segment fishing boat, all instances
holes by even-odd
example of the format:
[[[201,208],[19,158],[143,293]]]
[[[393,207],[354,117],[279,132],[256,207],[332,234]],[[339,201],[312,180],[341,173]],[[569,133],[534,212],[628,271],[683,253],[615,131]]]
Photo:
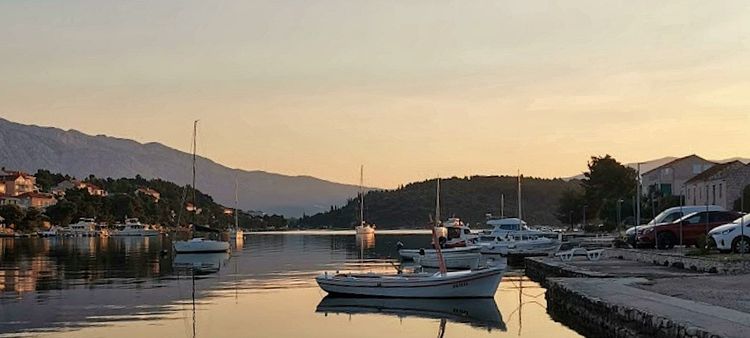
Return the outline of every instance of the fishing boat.
[[[110,231],[109,234],[111,236],[156,236],[160,234],[158,230],[154,229],[147,225],[141,223],[138,218],[126,218],[122,224],[116,224],[114,230]]]
[[[471,326],[506,331],[506,325],[494,299],[490,298],[444,299],[383,298],[365,297],[340,297],[328,295],[321,300],[316,309],[317,313],[354,315],[363,314],[372,314],[396,316],[400,318],[411,317],[431,319],[444,319],[452,322],[468,324]]]
[[[358,235],[367,235],[375,233],[375,225],[367,224],[364,219],[364,196],[365,194],[363,184],[363,166],[361,166],[360,175],[360,187],[359,197],[360,201],[359,206],[359,224],[355,228],[355,233]]]
[[[373,273],[358,274],[346,273],[325,273],[317,277],[316,281],[321,288],[330,294],[377,297],[426,298],[471,298],[494,297],[505,270],[505,266],[495,267],[487,267],[471,270],[448,272],[440,246],[435,244],[436,255],[439,263],[439,271],[435,273],[393,274],[389,275]],[[438,181],[435,224],[432,228],[433,243],[438,243],[435,227],[440,224],[439,201],[439,179]]]
[[[177,241],[173,242],[174,249],[178,253],[212,253],[229,251],[230,247],[229,242],[215,240],[199,237],[184,241]],[[195,194],[196,188],[195,181],[196,183],[196,159],[197,137],[197,128],[198,120],[194,121],[192,155],[192,205],[192,209],[195,211],[193,215],[198,211],[197,207]],[[190,227],[193,232],[200,231],[208,233],[219,233],[219,231],[206,226],[204,227],[193,225]]]

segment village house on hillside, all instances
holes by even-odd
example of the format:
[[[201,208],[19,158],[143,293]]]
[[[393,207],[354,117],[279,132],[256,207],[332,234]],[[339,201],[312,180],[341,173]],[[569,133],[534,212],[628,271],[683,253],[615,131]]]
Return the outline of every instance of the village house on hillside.
[[[0,173],[0,195],[11,196],[17,196],[24,193],[38,191],[36,184],[36,179],[34,176],[24,172],[18,171],[6,171],[4,167]]]
[[[698,175],[697,175],[686,182],[686,197],[685,201],[687,205],[716,205],[721,206],[728,210],[733,209],[735,201],[740,198],[743,190],[746,186],[750,185],[750,166],[738,161],[733,161],[722,164],[718,164]]]
[[[642,174],[642,182],[644,187],[643,194],[647,195],[658,192],[665,196],[685,196],[683,189],[685,182],[715,165],[715,163],[704,159],[696,155],[690,155],[685,157],[679,158],[646,172]]]
[[[49,206],[56,204],[57,200],[52,194],[36,192],[29,192],[16,196],[19,200],[19,206],[26,208],[34,208],[43,209]]]
[[[107,196],[108,194],[105,190],[91,183],[72,179],[66,181],[61,182],[51,189],[52,193],[57,196],[64,196],[66,191],[70,189],[85,189],[89,195],[96,196]]]
[[[153,189],[149,188],[145,188],[141,187],[142,188],[138,188],[135,192],[136,194],[140,194],[152,197],[155,201],[155,202],[159,202],[160,198],[160,193],[157,191]]]

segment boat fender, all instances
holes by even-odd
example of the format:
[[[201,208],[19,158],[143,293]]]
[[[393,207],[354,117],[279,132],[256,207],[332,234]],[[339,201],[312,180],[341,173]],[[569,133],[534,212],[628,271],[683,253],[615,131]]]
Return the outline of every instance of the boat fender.
[[[420,256],[424,256],[425,255],[425,251],[424,248],[420,248],[419,253]]]

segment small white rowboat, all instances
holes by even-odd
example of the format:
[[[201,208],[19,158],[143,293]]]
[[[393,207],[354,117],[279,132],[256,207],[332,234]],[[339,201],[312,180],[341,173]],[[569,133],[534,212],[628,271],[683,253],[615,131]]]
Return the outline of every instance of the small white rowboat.
[[[330,294],[378,297],[427,298],[475,298],[494,297],[505,269],[503,266],[476,270],[468,270],[444,273],[400,275],[364,274],[325,274],[317,277],[316,281],[321,288]]]

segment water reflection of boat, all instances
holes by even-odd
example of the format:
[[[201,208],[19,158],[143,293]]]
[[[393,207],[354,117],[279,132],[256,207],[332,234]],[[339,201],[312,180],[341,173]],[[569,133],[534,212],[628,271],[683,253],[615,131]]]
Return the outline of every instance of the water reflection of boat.
[[[219,253],[214,253],[184,254],[178,254],[174,256],[173,266],[178,269],[189,269],[194,271],[199,274],[214,273],[219,271],[226,261],[227,262],[230,256],[228,252],[223,252]]]
[[[375,235],[374,233],[370,233],[368,234],[356,234],[355,237],[357,247],[361,249],[370,249],[375,247]]]
[[[393,298],[362,298],[327,296],[318,304],[316,309],[317,313],[358,314],[381,314],[397,316],[401,318],[406,317],[413,317],[433,319],[444,319],[452,322],[465,323],[473,326],[493,329],[506,330],[506,326],[498,309],[494,299],[490,298],[484,299],[419,299]]]

